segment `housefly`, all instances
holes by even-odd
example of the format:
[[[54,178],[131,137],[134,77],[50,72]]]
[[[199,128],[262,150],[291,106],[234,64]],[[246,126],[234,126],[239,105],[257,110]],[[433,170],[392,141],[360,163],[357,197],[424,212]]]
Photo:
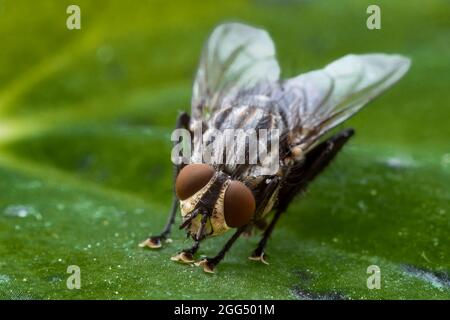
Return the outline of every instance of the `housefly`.
[[[196,147],[185,163],[175,165],[174,185],[175,193],[172,208],[166,225],[161,234],[152,236],[141,243],[141,247],[160,248],[164,242],[170,242],[169,235],[179,207],[182,215],[181,226],[193,240],[192,246],[177,253],[171,260],[203,267],[204,272],[212,272],[238,237],[254,228],[263,230],[261,240],[249,258],[264,263],[266,244],[280,216],[284,213],[295,196],[302,193],[308,185],[330,162],[354,133],[354,129],[346,129],[332,135],[326,135],[329,131],[352,116],[365,105],[399,80],[408,71],[410,64],[409,58],[394,54],[377,54],[347,55],[318,70],[310,72],[285,80],[280,80],[280,68],[276,59],[274,44],[266,31],[239,23],[221,24],[212,32],[203,50],[193,89],[191,117],[186,112],[179,115],[176,128],[186,129],[191,133],[201,127],[202,138],[208,138],[215,132],[230,129],[278,129],[279,139],[277,154],[277,171],[262,175],[255,164],[214,164],[194,160],[203,158]],[[217,255],[195,261],[195,256],[203,240],[226,232],[232,228],[235,232]]]

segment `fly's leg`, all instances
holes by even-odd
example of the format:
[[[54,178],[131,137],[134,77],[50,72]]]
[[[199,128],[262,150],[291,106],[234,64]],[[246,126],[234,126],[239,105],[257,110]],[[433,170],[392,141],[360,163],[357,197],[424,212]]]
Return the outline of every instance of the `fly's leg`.
[[[158,235],[153,236],[149,236],[146,240],[139,244],[140,247],[147,247],[153,249],[161,248],[162,244],[162,241],[171,242],[171,239],[168,238],[170,234],[172,227],[175,222],[176,213],[179,205],[179,201],[175,193],[173,197],[172,206],[166,224],[162,232]],[[188,114],[184,112],[178,116],[177,120],[176,129],[185,129],[189,130],[189,126],[190,118]],[[177,176],[179,172],[182,168],[182,164],[178,165],[174,165],[174,170],[173,185],[175,185],[175,181]]]
[[[264,252],[263,250],[268,239],[278,219],[282,212],[283,211],[277,210],[274,217],[269,225],[265,226],[264,230],[264,235],[259,244],[258,247],[249,258],[249,259],[262,262],[267,264],[264,258]],[[280,182],[280,178],[278,176],[274,177],[266,188],[262,198],[260,202],[260,208],[259,212],[260,216],[261,216],[269,202],[269,200],[273,194],[279,186]]]
[[[220,262],[224,257],[227,252],[232,246],[242,233],[247,229],[248,225],[247,225],[237,229],[235,233],[233,235],[227,242],[221,250],[215,257],[211,258],[207,258],[203,259],[196,263],[197,266],[201,266],[205,272],[210,273],[214,273],[214,269]]]
[[[172,261],[175,261],[189,264],[194,262],[194,258],[193,258],[195,254],[198,250],[200,245],[200,243],[205,237],[205,233],[204,233],[208,217],[209,217],[206,213],[202,216],[200,228],[198,229],[197,233],[194,238],[194,243],[191,248],[183,250],[176,255],[171,258]]]
[[[271,222],[265,231],[257,247],[249,258],[252,260],[260,261],[266,264],[264,250],[268,240],[281,214],[285,211],[292,200],[297,194],[305,190],[307,186],[316,176],[322,172],[341,149],[354,133],[353,129],[345,129],[328,139],[318,145],[307,154],[304,161],[293,166],[288,173],[285,178],[278,196],[278,203],[275,214]]]
[[[149,236],[146,240],[139,244],[140,247],[148,247],[152,249],[157,249],[162,247],[162,241],[165,241],[169,243],[172,241],[167,237],[170,235],[171,229],[175,221],[175,218],[179,204],[179,200],[175,197],[174,197],[168,219],[165,226],[163,230],[159,235],[153,236]]]
[[[258,244],[257,248],[253,251],[252,255],[249,258],[250,260],[259,261],[265,264],[269,263],[265,260],[265,256],[264,249],[271,234],[274,228],[282,213],[282,211],[276,210],[275,214],[267,228],[265,230],[263,236]]]

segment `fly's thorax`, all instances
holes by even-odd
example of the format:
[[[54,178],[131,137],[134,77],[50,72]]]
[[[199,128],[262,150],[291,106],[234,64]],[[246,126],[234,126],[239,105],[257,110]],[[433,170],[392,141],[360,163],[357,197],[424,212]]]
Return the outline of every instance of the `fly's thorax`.
[[[277,108],[270,108],[266,105],[266,101],[252,100],[239,105],[231,105],[224,107],[203,120],[193,120],[190,125],[190,129],[194,133],[191,157],[192,162],[202,162],[225,167],[224,171],[231,174],[239,166],[244,164],[248,166],[248,173],[255,176],[275,174],[279,167],[279,138],[285,129],[285,124]]]

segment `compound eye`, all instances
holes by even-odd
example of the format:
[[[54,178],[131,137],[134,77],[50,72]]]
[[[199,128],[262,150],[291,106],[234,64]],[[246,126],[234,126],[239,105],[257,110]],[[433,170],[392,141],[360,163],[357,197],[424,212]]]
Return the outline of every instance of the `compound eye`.
[[[196,193],[206,185],[210,180],[213,176],[215,171],[212,167],[206,164],[189,164],[182,169],[179,173],[176,179],[175,187],[176,193],[179,199],[184,200],[190,197]]]
[[[231,181],[225,193],[224,200],[224,211],[225,221],[228,226],[233,228],[237,228],[249,223],[255,211],[255,200],[253,194],[250,189],[241,182],[237,181]]]

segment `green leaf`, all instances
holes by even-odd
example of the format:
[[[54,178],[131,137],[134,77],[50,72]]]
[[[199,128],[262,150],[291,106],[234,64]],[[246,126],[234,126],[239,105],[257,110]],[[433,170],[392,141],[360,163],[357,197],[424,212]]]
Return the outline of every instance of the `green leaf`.
[[[448,87],[450,72],[448,64],[450,23],[445,15],[447,3],[438,0],[419,3],[422,10],[394,1],[381,2],[382,30],[368,31],[365,26],[367,2],[282,2],[263,1],[234,3],[171,1],[166,4],[80,2],[83,29],[69,32],[65,27],[67,2],[43,1],[33,5],[28,1],[0,1],[0,38],[2,42],[0,65],[0,298],[13,299],[128,299],[132,298],[167,299],[450,299],[450,218],[450,169]],[[270,31],[278,48],[280,62],[286,77],[320,67],[343,54],[375,51],[398,52],[411,57],[413,64],[411,71],[397,86],[350,121],[357,134],[336,160],[312,185],[308,193],[295,201],[277,227],[267,247],[269,266],[246,259],[258,242],[259,234],[239,240],[213,275],[207,275],[199,268],[173,263],[169,257],[191,244],[181,231],[174,231],[172,243],[157,251],[140,249],[137,244],[148,235],[162,230],[170,207],[171,192],[170,134],[179,110],[189,110],[191,83],[203,42],[215,24],[232,19],[262,26]],[[68,290],[66,283],[69,265],[78,265],[81,271],[81,289]],[[218,252],[229,234],[204,242],[199,255],[212,255]],[[381,272],[381,289],[367,289],[367,267],[377,265]]]

